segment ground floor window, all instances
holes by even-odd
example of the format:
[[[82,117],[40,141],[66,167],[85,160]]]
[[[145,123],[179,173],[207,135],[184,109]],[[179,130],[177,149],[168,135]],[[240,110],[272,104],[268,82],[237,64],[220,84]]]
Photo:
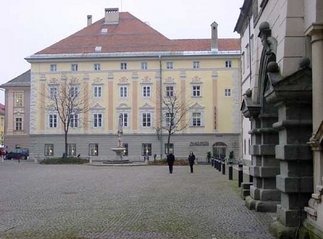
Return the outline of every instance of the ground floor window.
[[[226,156],[226,151],[227,145],[225,143],[221,142],[218,142],[213,145],[213,154],[215,158],[217,158],[224,159]]]
[[[172,143],[169,144],[169,148],[168,145],[166,142],[165,147],[165,154],[172,153],[174,153],[174,144]],[[168,150],[169,149],[169,152]]]
[[[128,151],[128,143],[123,143],[123,147],[125,148],[124,152],[124,156],[128,156],[129,152]]]
[[[148,143],[143,143],[142,146],[142,156],[151,156],[152,154],[152,144]]]
[[[76,156],[76,144],[68,144],[68,153],[67,151],[68,156]]]
[[[90,144],[89,145],[89,156],[97,156],[99,155],[98,150],[98,144],[92,143]]]
[[[53,156],[54,154],[54,144],[45,144],[44,149],[44,155],[47,156]]]

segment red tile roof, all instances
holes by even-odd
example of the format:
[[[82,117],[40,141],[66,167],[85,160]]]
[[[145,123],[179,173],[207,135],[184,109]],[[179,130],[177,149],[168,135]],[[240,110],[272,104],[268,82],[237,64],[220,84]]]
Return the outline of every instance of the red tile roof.
[[[211,39],[183,39],[173,40],[169,39],[151,27],[129,13],[127,12],[121,12],[120,17],[119,24],[115,25],[104,25],[104,18],[86,27],[72,35],[36,53],[36,54],[62,54],[85,53],[95,53],[95,47],[100,46],[102,53],[131,52],[143,52],[166,51],[209,51],[211,48]],[[240,39],[219,39],[218,44],[219,51],[223,51],[240,50]],[[102,28],[108,28],[108,34],[101,33]]]

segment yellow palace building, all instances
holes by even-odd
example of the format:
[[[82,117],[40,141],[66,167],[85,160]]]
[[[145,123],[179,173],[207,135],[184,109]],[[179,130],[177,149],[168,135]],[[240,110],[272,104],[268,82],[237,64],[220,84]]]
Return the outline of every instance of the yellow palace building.
[[[56,94],[65,82],[71,82],[73,91],[78,92],[87,110],[73,115],[68,135],[68,154],[75,156],[79,155],[99,160],[112,158],[116,155],[111,149],[118,144],[117,134],[120,116],[123,130],[122,142],[125,149],[125,158],[133,161],[142,160],[144,156],[165,157],[165,148],[167,141],[167,132],[161,129],[167,122],[167,111],[162,103],[164,96],[176,96],[185,107],[186,115],[179,121],[183,129],[172,135],[170,145],[172,150],[177,158],[187,158],[190,151],[194,152],[200,160],[205,160],[208,151],[228,156],[232,150],[237,159],[239,155],[239,138],[241,118],[239,108],[241,94],[240,69],[240,39],[219,39],[215,22],[211,24],[210,39],[169,39],[129,13],[120,11],[116,8],[106,8],[104,18],[92,24],[92,16],[87,16],[87,26],[74,34],[26,58],[31,65],[30,76],[29,109],[24,110],[29,117],[24,121],[29,121],[29,145],[31,157],[42,158],[62,155],[64,151],[64,137],[63,126],[58,114],[49,106],[48,101],[52,94]],[[6,89],[6,101],[14,102],[14,89],[7,83],[1,86]],[[14,126],[11,134],[5,135],[13,148],[14,142]],[[15,115],[12,109],[9,116],[14,123]]]

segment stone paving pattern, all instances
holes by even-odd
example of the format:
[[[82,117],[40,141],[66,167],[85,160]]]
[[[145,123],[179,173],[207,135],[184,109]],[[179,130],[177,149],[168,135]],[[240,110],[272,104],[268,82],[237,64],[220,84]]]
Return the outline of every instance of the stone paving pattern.
[[[247,209],[239,195],[236,182],[232,182],[209,165],[196,165],[194,174],[190,174],[188,166],[174,166],[174,173],[170,175],[166,166],[145,166],[131,167],[76,165],[42,165],[23,161],[19,164],[15,161],[6,161],[0,164],[0,239],[7,239],[39,239],[61,238],[66,239],[124,239],[128,238],[139,239],[183,239],[187,238],[210,239],[273,239],[267,230],[272,219],[269,214],[253,212]]]

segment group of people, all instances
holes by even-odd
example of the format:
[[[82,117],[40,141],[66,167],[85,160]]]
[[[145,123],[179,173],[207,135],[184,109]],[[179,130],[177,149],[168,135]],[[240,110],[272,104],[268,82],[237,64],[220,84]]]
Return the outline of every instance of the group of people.
[[[175,159],[175,157],[173,153],[169,153],[167,156],[167,161],[169,168],[169,173],[172,174],[173,172],[173,167]],[[190,172],[193,173],[193,166],[195,162],[195,156],[193,152],[190,152],[190,153],[188,157],[189,164],[190,168]]]

